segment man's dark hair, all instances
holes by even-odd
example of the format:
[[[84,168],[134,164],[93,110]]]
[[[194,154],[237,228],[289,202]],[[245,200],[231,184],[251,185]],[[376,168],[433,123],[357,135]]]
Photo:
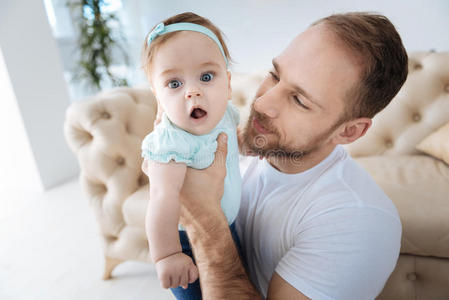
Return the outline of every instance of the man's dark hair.
[[[400,37],[393,24],[383,15],[361,12],[352,12],[354,13],[335,14],[319,20],[311,25],[322,24],[337,36],[362,63],[361,68],[361,77],[359,83],[351,89],[347,95],[349,99],[346,107],[344,119],[348,120],[363,117],[371,118],[387,106],[400,89],[405,81],[408,73],[408,57]]]

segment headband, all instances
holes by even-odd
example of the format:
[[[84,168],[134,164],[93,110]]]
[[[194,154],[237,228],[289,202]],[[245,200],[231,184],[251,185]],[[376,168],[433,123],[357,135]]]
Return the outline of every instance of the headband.
[[[222,46],[219,40],[213,32],[209,29],[201,25],[190,23],[182,22],[184,23],[176,23],[165,26],[164,23],[160,23],[152,30],[148,36],[147,45],[150,46],[151,42],[158,36],[168,33],[178,31],[192,31],[201,33],[206,35],[215,42],[218,46],[225,60],[226,66],[228,66],[228,61]]]

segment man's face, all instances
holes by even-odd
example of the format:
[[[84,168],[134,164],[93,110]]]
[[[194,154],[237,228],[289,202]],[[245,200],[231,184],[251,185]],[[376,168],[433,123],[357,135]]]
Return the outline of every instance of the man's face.
[[[357,83],[359,76],[359,68],[356,59],[352,57],[349,51],[322,25],[317,25],[310,28],[295,38],[281,54],[273,59],[273,69],[264,80],[258,90],[254,101],[252,105],[249,119],[244,131],[244,142],[247,147],[258,155],[267,156],[274,155],[278,156],[307,155],[328,145],[340,122],[344,112],[347,92]]]

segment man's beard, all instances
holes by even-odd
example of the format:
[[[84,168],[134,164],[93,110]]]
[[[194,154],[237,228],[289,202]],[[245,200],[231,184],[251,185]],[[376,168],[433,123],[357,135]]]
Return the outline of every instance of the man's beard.
[[[247,155],[252,155],[270,158],[281,159],[285,161],[288,160],[293,163],[298,163],[306,156],[314,152],[321,147],[332,133],[342,122],[342,120],[338,120],[329,128],[316,136],[311,140],[302,146],[293,146],[281,143],[282,138],[279,132],[267,117],[255,111],[253,102],[251,106],[251,112],[243,132],[243,148]],[[258,123],[268,131],[271,137],[270,141],[265,135],[257,133],[252,124],[254,117]]]

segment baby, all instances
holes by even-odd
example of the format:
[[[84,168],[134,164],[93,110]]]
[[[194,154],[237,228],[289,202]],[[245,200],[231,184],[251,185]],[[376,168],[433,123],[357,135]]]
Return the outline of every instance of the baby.
[[[149,243],[151,259],[155,264],[159,279],[164,288],[170,287],[177,299],[201,299],[198,273],[187,236],[182,227],[178,227],[180,212],[179,196],[186,172],[187,167],[202,169],[207,167],[213,162],[217,145],[216,138],[222,132],[226,132],[228,139],[227,169],[221,206],[227,218],[232,235],[239,250],[239,244],[234,224],[240,206],[241,188],[241,181],[238,163],[238,148],[236,130],[239,120],[238,110],[230,102],[231,95],[230,74],[228,67],[230,56],[219,29],[208,20],[193,13],[184,13],[172,17],[157,25],[147,36],[143,50],[143,66],[162,114],[160,123],[145,138],[142,143],[142,155],[148,163],[148,172],[150,179],[150,199],[146,216],[146,230]]]

